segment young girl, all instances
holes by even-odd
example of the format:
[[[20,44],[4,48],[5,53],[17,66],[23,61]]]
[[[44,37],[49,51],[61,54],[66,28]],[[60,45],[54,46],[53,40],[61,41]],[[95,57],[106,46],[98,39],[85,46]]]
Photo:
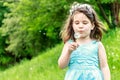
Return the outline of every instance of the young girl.
[[[70,14],[68,18],[67,22],[64,27],[62,31],[61,32],[61,36],[65,44],[64,45],[61,56],[59,57],[58,64],[60,68],[64,68],[68,66],[68,71],[67,71],[65,76],[65,80],[110,80],[110,72],[107,61],[105,49],[103,45],[100,41],[102,37],[102,31],[101,33],[102,27],[100,26],[102,26],[100,22],[98,21],[96,13],[90,5],[86,4],[74,3],[71,8],[70,10]]]

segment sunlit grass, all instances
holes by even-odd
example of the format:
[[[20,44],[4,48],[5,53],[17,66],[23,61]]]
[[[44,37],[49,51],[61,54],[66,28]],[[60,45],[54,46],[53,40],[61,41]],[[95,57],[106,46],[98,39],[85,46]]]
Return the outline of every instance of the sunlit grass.
[[[120,62],[119,64],[120,60],[120,48],[119,50],[120,42],[120,29],[116,29],[116,30],[109,31],[109,33],[107,33],[104,37],[102,41],[106,49],[108,61],[110,68],[112,76],[111,74],[112,77],[112,80],[119,80],[120,78],[120,73],[119,75],[120,69]]]
[[[58,67],[57,63],[58,57],[61,51],[61,49],[63,45],[61,44],[59,45],[58,45],[54,48],[50,50],[50,49],[48,50],[44,53],[35,58],[30,61],[24,61],[20,64],[3,72],[0,73],[0,80],[63,80],[64,72],[66,70],[60,70]]]
[[[66,72],[66,69],[64,70],[59,69],[57,63],[58,58],[60,55],[63,45],[64,44],[57,44],[59,45],[55,45],[57,46],[51,49],[49,49],[44,52],[37,57],[34,58],[30,61],[28,61],[26,60],[15,66],[4,71],[1,71],[0,74],[0,80],[63,80],[65,72]],[[111,72],[112,80],[119,80],[120,78],[120,73],[119,75],[120,69],[119,70],[120,66],[120,63],[119,65],[120,59],[120,52],[119,48],[120,44],[120,29],[115,30],[117,31],[110,31],[109,33],[105,34],[102,41],[106,49],[108,60]]]

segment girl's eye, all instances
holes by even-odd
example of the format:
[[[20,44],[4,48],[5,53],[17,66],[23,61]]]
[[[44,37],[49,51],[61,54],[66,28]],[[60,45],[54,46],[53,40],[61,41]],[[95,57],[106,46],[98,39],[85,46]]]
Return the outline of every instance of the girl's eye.
[[[80,23],[79,22],[75,22],[76,25]]]
[[[87,21],[83,21],[83,24],[88,24],[88,22]]]

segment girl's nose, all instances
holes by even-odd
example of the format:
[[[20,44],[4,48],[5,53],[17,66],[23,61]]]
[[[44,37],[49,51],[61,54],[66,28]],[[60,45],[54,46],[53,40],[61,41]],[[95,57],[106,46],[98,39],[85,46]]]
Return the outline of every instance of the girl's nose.
[[[83,25],[81,24],[79,24],[79,28],[83,28]]]

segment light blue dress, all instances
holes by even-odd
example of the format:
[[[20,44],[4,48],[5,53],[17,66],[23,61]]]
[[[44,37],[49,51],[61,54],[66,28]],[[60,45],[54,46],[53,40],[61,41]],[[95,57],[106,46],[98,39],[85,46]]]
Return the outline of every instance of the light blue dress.
[[[103,80],[103,76],[101,70],[100,71],[99,66],[98,51],[98,44],[99,42],[95,40],[91,42],[83,45],[81,45],[75,50],[71,53],[70,60],[68,67],[68,71],[66,72],[65,79],[63,80]],[[70,40],[69,42],[71,42]]]

